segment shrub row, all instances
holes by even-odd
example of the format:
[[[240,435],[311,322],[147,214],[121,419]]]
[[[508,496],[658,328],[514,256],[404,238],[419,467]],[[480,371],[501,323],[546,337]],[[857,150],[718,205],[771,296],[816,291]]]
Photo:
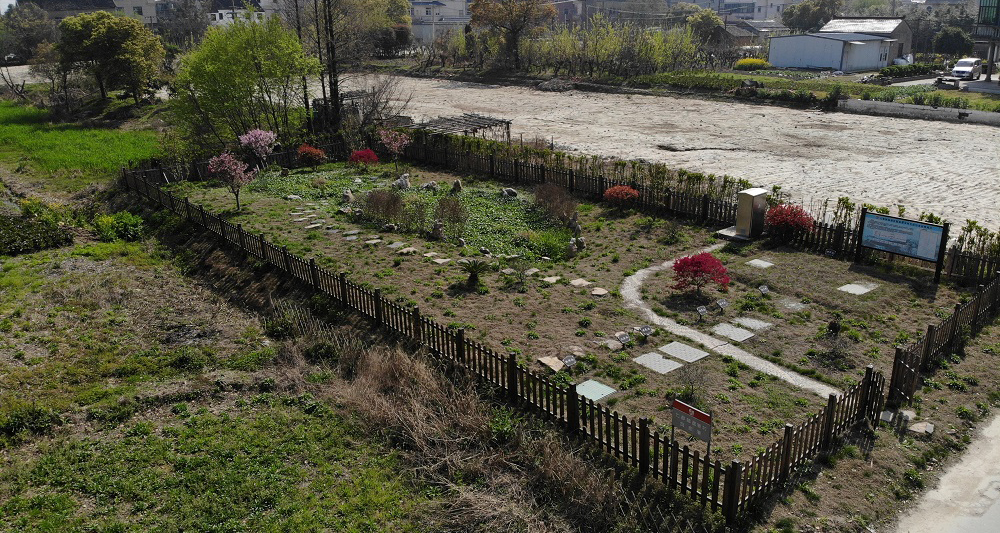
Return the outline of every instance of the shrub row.
[[[0,255],[6,255],[10,256],[34,252],[46,249],[68,245],[74,241],[71,233],[53,222],[46,220],[7,216],[0,216]]]
[[[880,75],[892,78],[898,78],[923,75],[929,74],[934,71],[943,69],[943,65],[932,63],[915,63],[907,65],[893,65],[882,68],[879,72]]]

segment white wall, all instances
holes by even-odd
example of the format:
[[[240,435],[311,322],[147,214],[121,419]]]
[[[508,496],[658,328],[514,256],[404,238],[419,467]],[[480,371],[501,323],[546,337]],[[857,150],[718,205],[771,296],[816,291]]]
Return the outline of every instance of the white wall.
[[[846,72],[853,72],[865,70],[872,70],[879,69],[888,65],[889,57],[888,43],[877,41],[866,41],[861,45],[847,43],[842,70]],[[882,58],[885,53],[885,59]]]
[[[781,68],[827,68],[840,69],[842,53],[843,42],[831,39],[819,38],[806,35],[797,35],[770,39],[768,60],[773,66]]]
[[[890,102],[868,101],[851,99],[839,101],[837,109],[846,112],[884,116],[890,116],[930,120],[943,120],[993,125],[1000,126],[1000,113],[987,112],[969,109],[937,108],[927,106]],[[934,126],[925,126],[929,128]]]

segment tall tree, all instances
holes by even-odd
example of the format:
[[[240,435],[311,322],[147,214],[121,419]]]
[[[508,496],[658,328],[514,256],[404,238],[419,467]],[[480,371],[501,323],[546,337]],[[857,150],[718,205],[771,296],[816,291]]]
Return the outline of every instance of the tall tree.
[[[60,37],[57,47],[62,63],[69,65],[80,65],[93,75],[100,90],[102,98],[106,98],[109,90],[123,88],[129,91],[137,102],[142,95],[147,92],[150,84],[159,73],[165,52],[159,38],[136,19],[116,16],[103,10],[66,18],[59,25]]]
[[[703,9],[688,17],[687,22],[693,34],[701,44],[705,44],[710,40],[718,29],[724,26],[723,20],[711,9]]]
[[[505,56],[512,61],[515,69],[521,69],[520,43],[523,38],[540,29],[545,24],[554,19],[556,13],[554,8],[549,2],[540,0],[479,0],[470,7],[471,22],[473,26],[484,28],[497,33],[503,38]]]
[[[209,26],[208,8],[210,3],[197,0],[176,0],[167,5],[171,7],[157,16],[158,24],[165,41],[184,50],[190,49],[202,39]]]
[[[269,17],[263,20],[239,20],[227,26],[210,28],[199,47],[182,57],[174,86],[178,95],[170,102],[181,125],[187,134],[204,141],[222,145],[235,142],[238,136],[257,128],[274,131],[282,142],[288,142],[297,136],[303,120],[299,110],[304,104],[300,78],[320,73],[318,60],[306,56],[299,40],[293,31],[286,28],[278,17]]]
[[[969,34],[959,28],[953,27],[946,27],[936,34],[933,40],[934,51],[937,53],[956,56],[964,56],[972,52],[974,45],[974,41]]]
[[[39,44],[56,41],[56,25],[39,6],[31,2],[19,2],[9,7],[0,19],[0,50],[3,54],[14,53],[26,59],[31,58]]]
[[[842,6],[842,0],[805,0],[800,3],[788,6],[782,14],[782,22],[788,27],[802,32],[815,31],[834,18]]]

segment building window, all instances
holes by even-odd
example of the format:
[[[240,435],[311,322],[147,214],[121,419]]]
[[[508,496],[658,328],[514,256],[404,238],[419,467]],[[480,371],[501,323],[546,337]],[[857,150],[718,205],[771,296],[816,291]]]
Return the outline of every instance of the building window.
[[[215,21],[217,20],[217,16],[215,13],[211,13],[213,14],[210,14],[210,19],[211,21]]]
[[[425,8],[425,15],[427,16],[431,16],[432,14],[432,9],[430,8]]]
[[[133,6],[133,14],[137,15],[142,16],[143,14],[142,6]]]

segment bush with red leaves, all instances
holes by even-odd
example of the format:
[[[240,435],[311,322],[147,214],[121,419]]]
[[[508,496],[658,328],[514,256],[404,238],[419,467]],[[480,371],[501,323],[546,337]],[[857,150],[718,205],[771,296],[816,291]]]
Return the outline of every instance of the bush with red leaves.
[[[376,164],[379,162],[378,158],[374,151],[370,149],[365,149],[361,150],[357,150],[352,153],[349,158],[350,163],[364,167],[369,165]]]
[[[298,149],[297,153],[299,161],[304,164],[314,167],[324,162],[327,157],[323,150],[312,146],[308,144],[303,144]]]
[[[639,192],[630,187],[622,185],[609,188],[603,194],[604,200],[618,207],[624,207],[629,205],[639,198]]]
[[[673,266],[675,281],[674,289],[683,290],[694,287],[700,295],[702,287],[711,282],[718,284],[721,290],[726,290],[731,280],[727,274],[727,270],[720,260],[710,253],[705,252],[699,254],[683,257],[675,261]]]
[[[765,215],[765,227],[771,236],[780,240],[790,240],[797,232],[808,232],[812,230],[814,218],[801,206],[794,204],[780,204],[770,208]]]

